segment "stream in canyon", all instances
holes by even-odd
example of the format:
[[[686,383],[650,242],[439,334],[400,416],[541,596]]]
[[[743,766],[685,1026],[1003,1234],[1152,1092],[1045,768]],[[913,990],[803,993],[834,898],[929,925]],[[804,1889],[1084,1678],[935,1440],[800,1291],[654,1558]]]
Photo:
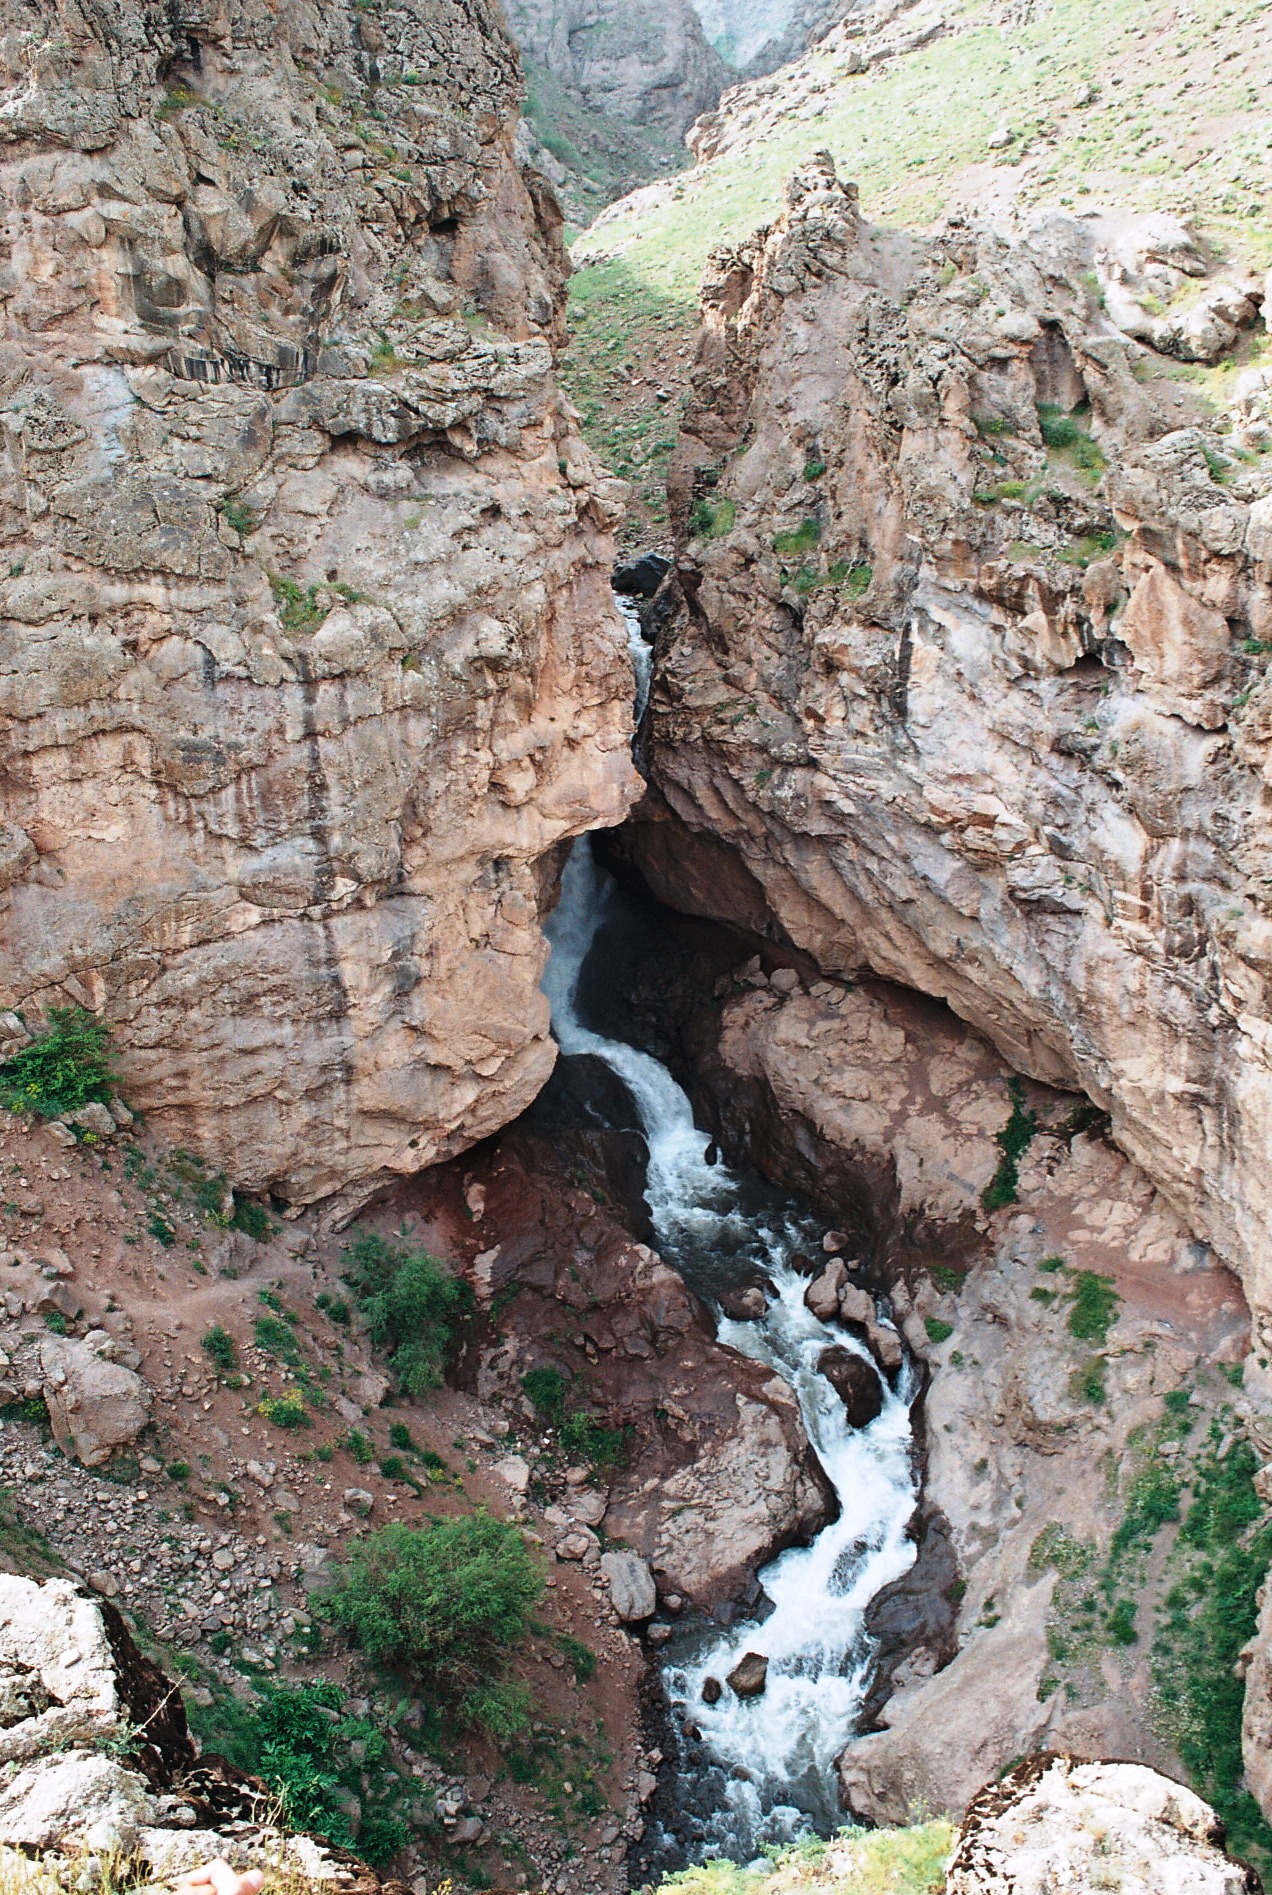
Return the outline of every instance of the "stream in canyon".
[[[831,1346],[873,1359],[848,1330],[819,1321],[804,1305],[809,1276],[791,1261],[802,1253],[820,1254],[823,1224],[803,1205],[716,1158],[710,1134],[696,1126],[689,1097],[660,1059],[589,1024],[584,973],[591,956],[606,956],[605,934],[624,925],[624,896],[583,837],[575,843],[564,873],[561,900],[546,928],[552,950],[543,981],[562,1054],[598,1057],[621,1080],[632,1100],[649,1149],[645,1191],[656,1248],[715,1312],[721,1341],[776,1371],[795,1391],[809,1439],[838,1500],[838,1514],[809,1545],[787,1549],[757,1575],[763,1599],[756,1616],[727,1625],[699,1620],[679,1624],[663,1654],[663,1681],[679,1752],[674,1822],[665,1821],[652,1850],[668,1862],[719,1855],[746,1862],[764,1845],[843,1823],[834,1760],[854,1734],[874,1656],[865,1616],[871,1599],[912,1565],[916,1548],[906,1532],[917,1500],[910,1409],[918,1385],[907,1360],[884,1394],[881,1413],[867,1428],[851,1428],[843,1401],[817,1364]],[[767,1685],[759,1696],[739,1697],[724,1680],[748,1651],[768,1658]],[[768,1306],[756,1320],[730,1320],[721,1310],[721,1298],[743,1286],[759,1284]],[[637,671],[639,716],[648,683],[648,651],[630,610],[627,619]],[[723,1686],[713,1704],[702,1695],[709,1678]]]

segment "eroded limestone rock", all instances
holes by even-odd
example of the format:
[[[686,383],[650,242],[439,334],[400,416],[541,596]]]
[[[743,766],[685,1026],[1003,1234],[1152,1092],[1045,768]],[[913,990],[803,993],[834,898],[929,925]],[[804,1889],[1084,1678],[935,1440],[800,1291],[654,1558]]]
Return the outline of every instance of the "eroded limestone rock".
[[[875,973],[946,1000],[1025,1074],[1088,1094],[1112,1113],[1114,1133],[1191,1228],[1241,1271],[1256,1308],[1271,1307],[1272,917],[1268,783],[1272,704],[1264,647],[1272,635],[1272,579],[1260,534],[1272,473],[1205,411],[1181,399],[1166,364],[1093,297],[1092,280],[1147,296],[1163,270],[1177,286],[1209,266],[1177,221],[1038,216],[1033,222],[954,222],[929,241],[865,225],[854,193],[820,160],[792,181],[785,213],[770,230],[716,260],[706,284],[695,388],[672,477],[680,562],[652,702],[651,765],[662,799],[647,806],[639,859],[656,891],[674,904],[789,939],[834,974]],[[1258,288],[1230,300],[1233,320],[1258,325]],[[842,1106],[864,1125],[876,1107],[870,1088]],[[892,1082],[885,1055],[869,1080],[885,1096]]]
[[[1043,1758],[1022,1764],[975,1799],[963,1824],[945,1883],[947,1895],[1042,1895],[1043,1890],[1117,1888],[1125,1895],[1156,1895],[1164,1889],[1186,1889],[1200,1895],[1249,1895],[1259,1884],[1253,1872],[1224,1855],[1222,1827],[1213,1809],[1185,1786],[1141,1765],[1122,1763],[1080,1763],[1064,1757]]]
[[[63,1452],[80,1460],[86,1466],[101,1466],[117,1448],[132,1443],[148,1422],[151,1393],[137,1372],[110,1358],[111,1337],[95,1331],[102,1341],[101,1353],[86,1340],[54,1336],[44,1339],[40,1353],[44,1396],[54,1437]]]
[[[388,18],[246,0],[178,16],[161,4],[29,10],[11,0],[0,37],[0,179],[15,266],[1,282],[0,426],[5,442],[0,597],[0,1006],[28,1014],[71,1000],[103,1010],[115,1027],[126,1090],[165,1140],[196,1150],[237,1184],[300,1201],[367,1190],[488,1133],[530,1102],[551,1068],[536,864],[565,836],[620,817],[632,793],[629,662],[606,582],[618,490],[586,453],[552,380],[565,265],[551,193],[511,158],[521,85],[514,48],[480,0],[411,0]]]

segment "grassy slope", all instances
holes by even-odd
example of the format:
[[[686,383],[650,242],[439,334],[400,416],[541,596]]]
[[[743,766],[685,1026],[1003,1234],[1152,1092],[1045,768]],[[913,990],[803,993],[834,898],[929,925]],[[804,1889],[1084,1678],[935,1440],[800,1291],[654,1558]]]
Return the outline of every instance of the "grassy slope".
[[[933,1895],[944,1885],[946,1865],[956,1836],[952,1824],[937,1820],[906,1829],[866,1831],[848,1829],[827,1843],[813,1840],[775,1854],[770,1870],[763,1873],[719,1861],[671,1875],[659,1887],[659,1895],[787,1895],[797,1890],[820,1895]]]
[[[769,111],[744,144],[701,167],[623,199],[578,241],[571,306],[575,342],[565,366],[567,384],[585,416],[585,433],[610,466],[636,480],[628,542],[658,543],[664,521],[659,479],[689,359],[676,354],[696,330],[696,294],[706,256],[716,244],[738,240],[777,214],[786,177],[813,149],[827,147],[843,175],[859,182],[867,216],[919,227],[964,204],[1012,195],[1023,205],[1162,207],[1187,212],[1222,246],[1264,268],[1272,263],[1272,11],[1269,1],[1044,0],[1029,23],[1004,30],[987,0],[957,0],[945,12],[958,31],[862,75],[847,74],[843,54],[819,49],[794,68],[804,100],[791,111]],[[1006,123],[1017,135],[1007,154],[990,152],[988,139]],[[632,381],[640,373],[673,392],[667,403]],[[1075,103],[1088,83],[1097,89],[1091,105]]]

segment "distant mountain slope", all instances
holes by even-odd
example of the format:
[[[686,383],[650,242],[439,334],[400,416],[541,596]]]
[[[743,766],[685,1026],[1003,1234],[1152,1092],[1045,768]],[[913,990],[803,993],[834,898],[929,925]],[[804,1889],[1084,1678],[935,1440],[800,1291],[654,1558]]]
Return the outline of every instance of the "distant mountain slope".
[[[527,117],[539,143],[557,163],[544,165],[577,221],[585,221],[618,193],[649,178],[681,170],[688,160],[683,135],[698,116],[714,107],[732,76],[718,52],[709,45],[691,0],[507,0],[506,17],[523,54],[528,80]]]
[[[736,241],[776,214],[785,177],[818,146],[830,149],[840,173],[857,181],[870,215],[920,225],[963,205],[1118,202],[1130,208],[1168,208],[1206,221],[1222,240],[1266,264],[1272,254],[1272,130],[1267,107],[1272,71],[1272,10],[1265,0],[1179,0],[921,0],[919,5],[837,25],[819,45],[783,70],[733,89],[695,144],[707,163],[611,207],[576,248],[576,262],[621,258],[653,294],[693,299],[708,250],[722,241]]]

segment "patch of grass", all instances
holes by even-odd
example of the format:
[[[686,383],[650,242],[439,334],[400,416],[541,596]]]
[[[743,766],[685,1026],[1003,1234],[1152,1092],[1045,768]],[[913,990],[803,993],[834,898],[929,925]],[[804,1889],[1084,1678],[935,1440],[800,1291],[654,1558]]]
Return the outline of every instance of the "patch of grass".
[[[375,1459],[375,1451],[372,1443],[359,1429],[351,1428],[345,1438],[345,1446],[352,1459],[359,1465],[368,1465]]]
[[[1007,1123],[996,1136],[1001,1155],[994,1177],[982,1192],[981,1201],[985,1210],[994,1211],[1016,1202],[1018,1198],[1019,1163],[1038,1130],[1037,1115],[1027,1106],[1021,1081],[1013,1075],[1008,1081],[1011,1110]]]
[[[821,538],[821,524],[813,517],[807,515],[796,529],[774,536],[772,543],[774,551],[781,557],[798,557],[817,548]]]
[[[510,1654],[525,1635],[530,1610],[542,1594],[543,1577],[516,1528],[479,1512],[414,1527],[397,1521],[377,1530],[355,1549],[329,1604],[335,1621],[345,1627],[374,1662],[397,1665],[441,1691],[465,1719],[508,1741],[519,1708],[501,1678]]]
[[[1071,1372],[1068,1385],[1072,1400],[1086,1402],[1094,1406],[1101,1406],[1107,1400],[1107,1358],[1097,1353]]]
[[[249,536],[255,531],[257,524],[256,516],[252,510],[239,496],[228,496],[220,503],[219,512],[233,532],[244,538]]]
[[[946,1868],[957,1835],[954,1826],[947,1821],[939,1820],[899,1829],[848,1827],[829,1839],[811,1838],[783,1848],[766,1850],[771,1865],[766,1870],[719,1860],[673,1872],[657,1885],[657,1895],[787,1895],[787,1891],[824,1889],[827,1895],[936,1895],[944,1887]]]
[[[1069,1292],[1071,1304],[1068,1320],[1069,1332],[1079,1340],[1103,1344],[1116,1318],[1121,1299],[1109,1278],[1090,1270],[1079,1270],[1073,1277]]]
[[[928,1264],[928,1274],[935,1287],[942,1293],[956,1293],[962,1290],[966,1280],[967,1271],[958,1267],[938,1264]]]
[[[561,1450],[569,1459],[587,1463],[595,1470],[623,1467],[629,1458],[632,1436],[630,1427],[609,1427],[587,1413],[577,1412],[567,1416],[558,1430],[558,1443]]]
[[[470,1285],[452,1276],[438,1259],[425,1251],[392,1244],[375,1233],[362,1232],[343,1255],[346,1279],[354,1286],[375,1347],[385,1352],[397,1383],[408,1395],[419,1396],[441,1385],[444,1368],[476,1306]]]
[[[239,1364],[236,1344],[226,1329],[219,1323],[209,1328],[202,1337],[200,1346],[209,1357],[221,1377],[228,1376],[237,1371]]]
[[[296,581],[283,575],[270,573],[269,580],[280,622],[285,630],[294,634],[302,634],[316,629],[327,615],[325,607],[320,604],[317,584],[304,588]]]
[[[285,1319],[267,1312],[255,1318],[253,1326],[254,1339],[259,1348],[291,1367],[296,1367],[302,1362],[303,1358],[292,1327]]]
[[[712,540],[723,537],[732,531],[736,517],[735,503],[727,497],[716,499],[701,497],[694,504],[690,516],[688,530],[690,539]]]
[[[392,1446],[403,1451],[412,1450],[415,1445],[409,1428],[405,1423],[395,1422],[390,1425],[389,1432],[389,1441]]]
[[[175,1460],[167,1464],[166,1471],[169,1478],[178,1484],[183,1484],[189,1479],[191,1472],[190,1464],[182,1460]]]
[[[954,1326],[950,1323],[934,1316],[929,1316],[924,1319],[924,1326],[929,1342],[934,1345],[938,1345],[948,1340],[954,1334]]]
[[[555,1640],[572,1668],[576,1683],[585,1684],[595,1676],[597,1665],[596,1654],[586,1645],[569,1633],[558,1633]]]
[[[540,1367],[529,1370],[522,1378],[522,1387],[538,1418],[548,1426],[557,1426],[563,1417],[568,1386],[565,1376],[558,1369],[551,1367]]]
[[[0,1067],[0,1103],[16,1112],[30,1112],[43,1119],[55,1119],[93,1102],[106,1104],[117,1089],[111,1061],[109,1025],[81,1007],[49,1009],[46,1028]]]
[[[1198,1791],[1214,1805],[1225,1825],[1228,1849],[1266,1874],[1272,1863],[1272,1832],[1245,1785],[1241,1735],[1244,1683],[1235,1674],[1238,1654],[1254,1632],[1258,1617],[1257,1595],[1272,1558],[1272,1528],[1253,1486],[1260,1460],[1248,1439],[1234,1436],[1234,1418],[1227,1412],[1211,1422],[1205,1443],[1193,1466],[1192,1498],[1171,1557],[1172,1585],[1154,1639],[1152,1665],[1156,1695],[1163,1723]]]

